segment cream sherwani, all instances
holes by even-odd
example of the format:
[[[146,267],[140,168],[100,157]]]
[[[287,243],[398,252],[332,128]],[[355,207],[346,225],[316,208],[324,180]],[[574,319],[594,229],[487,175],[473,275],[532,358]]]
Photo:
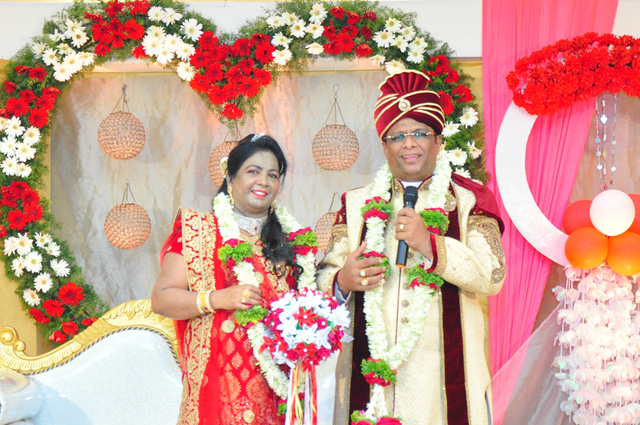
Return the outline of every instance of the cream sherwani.
[[[457,209],[460,234],[460,241],[449,237],[436,236],[435,273],[459,288],[468,418],[471,425],[487,425],[490,420],[490,377],[484,350],[485,331],[483,314],[477,298],[477,294],[494,295],[501,289],[505,274],[504,259],[497,220],[472,211],[477,201],[474,192],[453,183],[454,196],[449,195],[447,210]],[[442,320],[443,314],[441,294],[437,292],[430,302],[429,311],[421,336],[407,361],[400,366],[397,372],[397,384],[386,387],[385,394],[390,415],[399,416],[405,425],[436,425],[447,424],[446,394],[444,390],[444,362]],[[363,226],[361,208],[371,196],[371,185],[346,193],[346,224],[334,225],[330,244],[318,274],[319,284],[322,290],[333,290],[335,275],[344,264],[347,256],[360,245]],[[384,286],[384,315],[390,347],[407,321],[407,314],[412,301],[410,285],[407,281],[406,270],[424,258],[411,249],[406,269],[399,269],[394,265],[398,242],[394,237],[395,228],[391,220],[385,234],[386,252],[392,264],[389,277]],[[348,424],[349,382],[351,363],[351,344],[346,344],[341,357],[338,369],[336,399],[336,425]],[[403,189],[399,182],[395,181],[392,199],[395,215],[403,206]],[[424,185],[420,188],[416,212],[425,208],[427,190]],[[353,312],[353,296],[349,296],[347,301]]]

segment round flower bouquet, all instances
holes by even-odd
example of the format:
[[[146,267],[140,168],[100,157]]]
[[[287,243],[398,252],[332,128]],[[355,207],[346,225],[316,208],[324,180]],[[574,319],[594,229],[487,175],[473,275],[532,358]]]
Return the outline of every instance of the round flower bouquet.
[[[286,424],[304,423],[308,424],[317,423],[317,411],[316,402],[317,384],[315,367],[337,350],[341,349],[344,330],[349,324],[349,314],[344,305],[339,305],[334,298],[325,293],[315,290],[305,289],[301,291],[291,291],[272,303],[270,312],[263,321],[266,328],[262,350],[268,350],[277,364],[287,364],[291,368],[286,417]],[[298,391],[299,385],[304,386],[304,409]]]

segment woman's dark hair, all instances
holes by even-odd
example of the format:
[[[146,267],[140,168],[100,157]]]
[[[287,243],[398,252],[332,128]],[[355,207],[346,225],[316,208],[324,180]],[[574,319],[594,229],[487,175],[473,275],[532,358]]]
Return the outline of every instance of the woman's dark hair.
[[[227,168],[227,175],[231,180],[235,177],[242,166],[250,157],[259,152],[266,151],[270,152],[277,158],[280,178],[284,182],[288,164],[283,152],[278,143],[271,137],[267,135],[255,135],[251,134],[240,140],[228,155]],[[300,266],[294,263],[294,252],[287,242],[281,226],[273,208],[269,208],[268,215],[261,232],[261,239],[265,247],[262,252],[275,265],[282,261],[293,269],[293,275],[297,278],[302,271]],[[217,193],[228,194],[227,180],[225,178]],[[274,266],[274,271],[279,272]]]

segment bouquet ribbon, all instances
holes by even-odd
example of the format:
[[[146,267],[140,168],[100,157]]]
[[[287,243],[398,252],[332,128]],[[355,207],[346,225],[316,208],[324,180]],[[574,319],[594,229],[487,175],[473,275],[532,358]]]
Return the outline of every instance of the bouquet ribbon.
[[[290,385],[287,406],[285,425],[317,425],[318,421],[317,416],[317,381],[315,365],[309,365],[303,368],[301,361],[298,361],[295,367],[291,369],[290,376]],[[304,408],[298,392],[299,380],[300,376],[303,376],[304,382]]]

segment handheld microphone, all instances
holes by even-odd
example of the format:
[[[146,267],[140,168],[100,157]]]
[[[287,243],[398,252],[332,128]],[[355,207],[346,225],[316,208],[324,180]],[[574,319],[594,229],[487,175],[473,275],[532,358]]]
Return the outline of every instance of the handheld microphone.
[[[403,197],[404,207],[402,208],[409,208],[414,209],[418,199],[418,191],[416,187],[412,186],[408,186],[405,190]],[[396,261],[396,266],[400,268],[405,267],[406,265],[409,247],[404,240],[399,240]]]

